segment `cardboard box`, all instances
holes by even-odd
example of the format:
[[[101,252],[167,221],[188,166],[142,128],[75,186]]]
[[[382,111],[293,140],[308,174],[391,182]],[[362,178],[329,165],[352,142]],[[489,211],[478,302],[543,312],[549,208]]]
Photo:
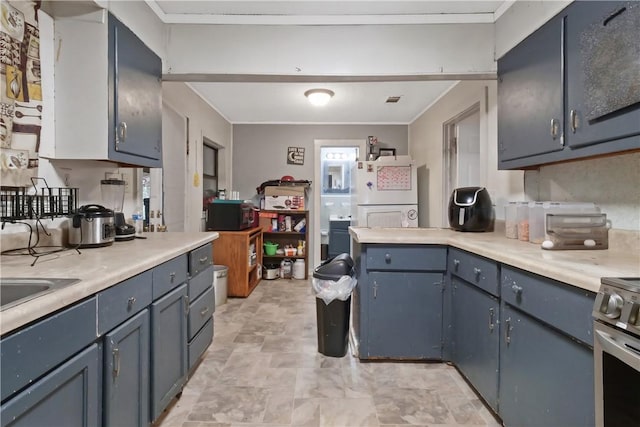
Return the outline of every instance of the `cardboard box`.
[[[278,213],[260,212],[259,215],[259,226],[263,228],[264,231],[268,231],[269,232],[273,231],[272,226],[272,219],[276,218],[277,220]]]
[[[305,210],[306,205],[304,196],[284,196],[277,195],[273,196],[265,196],[265,210]]]
[[[297,196],[306,197],[306,186],[288,186],[284,185],[282,186],[266,186],[264,190],[265,196]]]

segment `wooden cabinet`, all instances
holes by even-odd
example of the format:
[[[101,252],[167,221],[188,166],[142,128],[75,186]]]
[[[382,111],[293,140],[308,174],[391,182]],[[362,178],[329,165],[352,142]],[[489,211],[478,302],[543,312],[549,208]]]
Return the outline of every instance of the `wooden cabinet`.
[[[533,167],[550,163],[639,149],[640,145],[640,101],[638,91],[632,88],[639,70],[632,47],[640,42],[634,23],[640,15],[640,8],[632,2],[581,1],[574,2],[498,60],[498,151],[499,169],[513,169]],[[611,111],[604,108],[622,100],[629,97],[627,106],[612,107]],[[609,95],[622,88],[622,94],[612,102]],[[625,12],[617,13],[625,7]]]
[[[228,295],[238,297],[247,297],[259,283],[261,279],[261,271],[260,264],[262,249],[263,235],[261,226],[255,228],[239,231],[218,231],[219,237],[214,243],[214,248],[216,252],[216,263],[220,265],[224,265],[228,267],[228,276],[227,281]]]
[[[505,425],[530,426],[594,426],[594,368],[592,344],[592,325],[591,312],[595,298],[594,294],[538,276],[505,266],[501,274],[502,292],[500,358],[500,394],[499,413]]]
[[[447,251],[445,247],[434,246],[366,244],[368,245],[356,245],[354,252],[358,283],[353,293],[353,318],[354,330],[358,344],[358,358],[365,359],[387,358],[394,359],[440,359],[442,355],[442,308],[444,279],[443,274],[446,269]]]
[[[262,259],[264,264],[278,264],[285,258],[294,261],[298,259],[304,260],[305,264],[305,274],[304,278],[307,279],[309,266],[308,260],[309,244],[308,234],[309,226],[309,220],[308,211],[289,211],[263,210],[262,212],[270,213],[274,215],[278,218],[279,226],[279,230],[273,230],[270,228],[265,228],[263,232],[263,241],[278,244],[278,249],[283,249],[288,246],[298,249],[299,242],[304,242],[304,254],[290,256],[279,254],[271,255],[263,254]],[[291,231],[283,231],[280,218],[286,218],[287,216],[291,217]],[[295,226],[302,223],[303,220],[305,222],[299,232],[295,230]]]
[[[144,167],[162,167],[161,117],[162,97],[161,77],[162,73],[162,60],[130,30],[116,18],[104,9],[80,16],[56,19],[55,45],[59,46],[55,67],[55,79],[56,95],[55,99],[56,127],[55,146],[52,151],[39,153],[44,157],[67,159],[105,160]]]

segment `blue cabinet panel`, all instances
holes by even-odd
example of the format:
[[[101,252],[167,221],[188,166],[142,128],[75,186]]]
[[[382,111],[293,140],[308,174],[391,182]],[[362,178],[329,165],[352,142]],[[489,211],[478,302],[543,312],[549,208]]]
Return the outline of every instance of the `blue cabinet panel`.
[[[556,151],[563,149],[561,138],[563,128],[562,47],[561,43],[563,28],[562,16],[553,19],[528,37],[498,61],[498,157],[500,162]],[[555,121],[555,133],[551,121]]]
[[[449,252],[448,263],[448,272],[463,279],[468,282],[473,284],[495,296],[500,296],[500,284],[499,280],[498,267],[495,261],[481,257],[480,256],[452,248]]]
[[[0,413],[0,426],[5,427],[50,427],[54,426],[67,427],[77,427],[100,426],[100,419],[101,407],[100,403],[101,371],[101,353],[98,344],[93,344],[17,395],[1,406]]]
[[[125,163],[133,163],[141,166],[162,167],[162,88],[161,84],[162,70],[162,60],[150,49],[130,30],[110,13],[108,21],[109,44],[108,48],[109,66],[109,97],[113,107],[113,114],[109,118],[109,159]]]
[[[188,287],[188,293],[190,301],[193,301],[208,289],[212,287],[213,281],[213,273],[214,275],[213,265],[210,265],[208,268],[198,274],[194,278],[193,276],[189,278]]]
[[[400,271],[445,271],[447,254],[446,248],[436,246],[414,245],[371,245],[367,247],[366,258],[367,270]]]
[[[567,99],[565,115],[569,120],[566,130],[568,143],[572,148],[602,143],[630,136],[629,143],[640,149],[640,89],[635,88],[635,103],[603,115],[608,109],[602,108],[612,101],[607,99],[609,94],[620,94],[614,101],[622,101],[625,96],[632,97],[633,87],[638,85],[640,77],[640,64],[637,57],[640,43],[640,31],[637,26],[640,21],[640,6],[637,2],[585,1],[574,4],[567,8],[566,31],[566,53]],[[594,39],[594,44],[585,42]],[[623,13],[616,13],[624,9]]]
[[[187,269],[188,261],[187,254],[183,254],[158,266],[153,269],[153,300],[157,299],[187,280]]]
[[[366,356],[380,358],[433,359],[441,359],[442,317],[442,287],[443,275],[439,273],[423,273],[409,272],[405,273],[373,272],[368,275],[371,289],[368,327],[368,350]]]
[[[195,366],[198,360],[206,350],[212,342],[214,331],[214,319],[210,318],[207,322],[191,341],[188,345],[188,350],[189,370],[192,370]]]
[[[504,303],[501,315],[503,337],[500,346],[500,394],[499,413],[505,425],[523,427],[556,426],[589,427],[594,425],[594,366],[592,349],[546,326],[542,323]]]
[[[149,391],[150,379],[149,375],[150,343],[149,311],[145,309],[106,335],[104,345],[104,409],[103,416],[105,426],[147,426],[149,422]]]
[[[98,305],[98,332],[101,335],[123,322],[130,317],[148,306],[152,300],[152,271],[148,270],[101,292],[97,295]]]
[[[485,292],[474,285],[454,277],[452,281],[452,326],[451,330],[452,360],[463,374],[491,407],[495,411],[498,407],[499,327],[499,316],[500,304],[496,297]]]
[[[592,310],[595,299],[594,293],[508,266],[503,266],[501,275],[502,299],[512,305],[580,340],[589,345],[593,345],[593,331]]]
[[[213,258],[212,245],[213,244],[209,243],[193,250],[189,254],[189,273],[191,277],[193,277],[213,264]]]
[[[0,390],[3,401],[7,398],[88,345],[96,339],[96,297],[87,300],[44,319],[13,334],[3,339],[0,344],[0,357],[2,365],[2,374]]]
[[[181,391],[186,380],[187,370],[187,310],[188,306],[187,285],[183,284],[151,305],[152,334],[151,341],[151,372],[151,411],[152,421],[156,420],[174,397]]]
[[[191,340],[200,329],[212,316],[215,310],[215,296],[214,289],[211,285],[208,290],[194,301],[190,305],[188,317],[188,336]]]

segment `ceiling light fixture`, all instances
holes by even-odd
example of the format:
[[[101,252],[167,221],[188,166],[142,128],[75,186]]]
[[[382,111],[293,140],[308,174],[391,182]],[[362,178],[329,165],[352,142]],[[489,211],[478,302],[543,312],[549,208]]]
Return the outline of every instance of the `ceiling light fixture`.
[[[304,94],[308,99],[311,104],[317,106],[325,106],[334,95],[333,91],[326,89],[309,89]]]

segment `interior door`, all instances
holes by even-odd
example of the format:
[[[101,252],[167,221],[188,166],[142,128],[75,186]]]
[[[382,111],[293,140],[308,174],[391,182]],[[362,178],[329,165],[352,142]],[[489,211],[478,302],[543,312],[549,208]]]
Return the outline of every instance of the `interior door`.
[[[163,164],[164,222],[168,230],[174,232],[185,232],[186,210],[186,204],[185,200],[186,188],[186,118],[165,104],[163,104],[162,115],[163,155]]]

